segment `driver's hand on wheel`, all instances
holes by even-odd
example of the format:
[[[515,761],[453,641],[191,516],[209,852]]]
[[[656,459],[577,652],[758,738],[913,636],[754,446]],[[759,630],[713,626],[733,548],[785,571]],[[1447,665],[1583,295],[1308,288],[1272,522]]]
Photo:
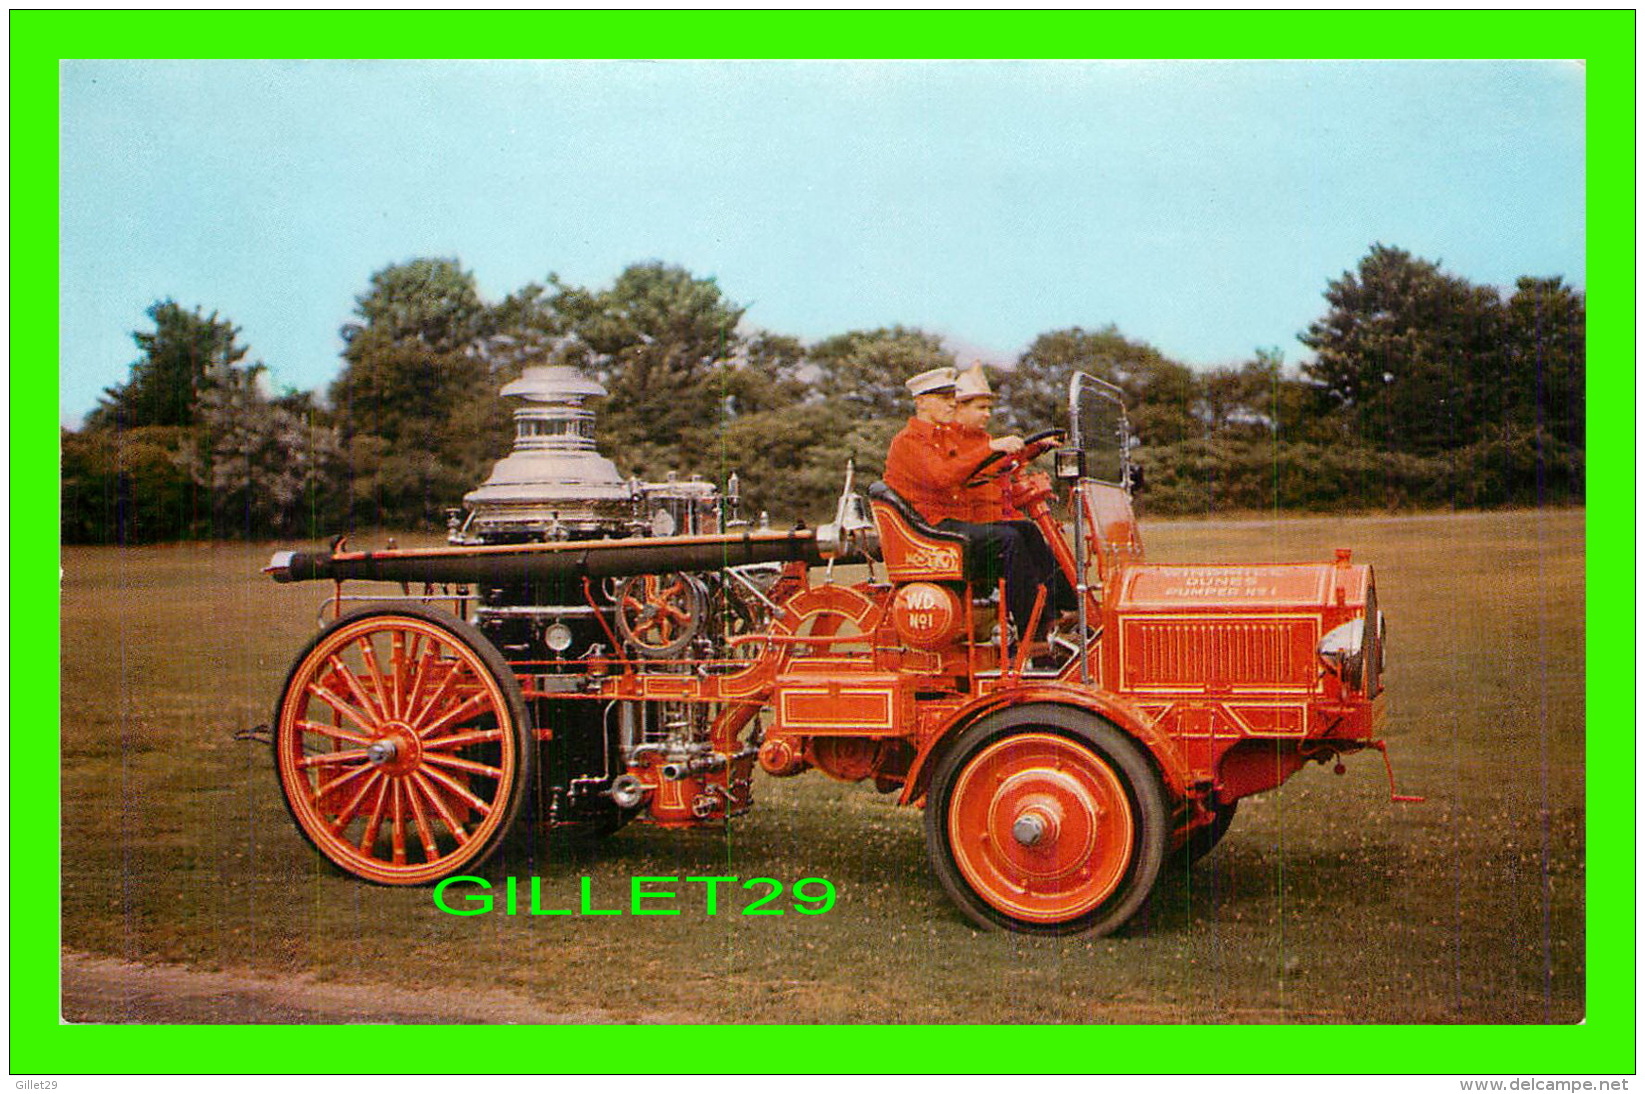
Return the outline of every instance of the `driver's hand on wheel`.
[[[1020,451],[1024,446],[1024,441],[1020,436],[1010,435],[992,439],[989,446],[992,451],[1010,454]]]

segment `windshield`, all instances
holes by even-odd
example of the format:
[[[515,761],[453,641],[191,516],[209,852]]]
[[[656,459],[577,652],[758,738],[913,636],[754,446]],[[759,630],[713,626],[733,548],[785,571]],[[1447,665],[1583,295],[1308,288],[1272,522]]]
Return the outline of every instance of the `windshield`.
[[[1122,487],[1127,485],[1126,477],[1129,457],[1129,428],[1120,388],[1084,373],[1077,373],[1071,378],[1069,393],[1071,433],[1070,443],[1085,452],[1086,478]]]

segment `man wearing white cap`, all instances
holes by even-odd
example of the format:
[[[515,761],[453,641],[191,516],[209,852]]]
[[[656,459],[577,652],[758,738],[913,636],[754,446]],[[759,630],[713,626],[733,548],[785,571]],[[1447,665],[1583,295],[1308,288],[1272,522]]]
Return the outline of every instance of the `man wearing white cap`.
[[[975,521],[979,496],[964,484],[990,452],[1016,453],[1025,443],[1017,436],[990,438],[985,431],[962,432],[954,427],[957,375],[952,367],[925,371],[906,382],[915,402],[915,415],[891,442],[883,479],[931,525],[963,533],[971,545],[972,578],[989,585],[1005,578],[1008,613],[1020,630],[1025,629],[1040,587],[1051,577],[1038,562],[1038,555],[1049,554],[1036,528],[1028,522]]]

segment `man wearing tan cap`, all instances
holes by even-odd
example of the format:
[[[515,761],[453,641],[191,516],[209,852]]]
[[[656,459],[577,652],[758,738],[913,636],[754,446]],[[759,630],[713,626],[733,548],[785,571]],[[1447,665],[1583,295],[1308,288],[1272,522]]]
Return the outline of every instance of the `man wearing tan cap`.
[[[993,440],[987,429],[994,403],[994,394],[979,363],[956,376],[955,407],[952,425],[960,450],[968,454],[975,453],[979,463],[991,448],[983,448]],[[979,485],[966,488],[963,499],[967,502],[967,513],[960,519],[980,523],[1022,519],[1022,514],[1006,501],[1002,479],[993,479]],[[1010,452],[1022,447],[1019,437],[1000,438],[1008,446],[997,450]]]
[[[1007,500],[1003,479],[996,478],[965,489],[970,511],[966,527],[977,524],[1002,524],[1017,531],[1020,538],[1018,553],[1023,562],[1024,577],[1035,585],[1048,585],[1048,600],[1042,613],[1042,622],[1049,622],[1057,613],[1077,607],[1077,599],[1037,525],[1030,521]],[[975,452],[991,438],[986,429],[996,399],[979,362],[957,376],[955,413],[952,425],[962,451]],[[1023,444],[1017,437],[1002,438],[1013,452]]]

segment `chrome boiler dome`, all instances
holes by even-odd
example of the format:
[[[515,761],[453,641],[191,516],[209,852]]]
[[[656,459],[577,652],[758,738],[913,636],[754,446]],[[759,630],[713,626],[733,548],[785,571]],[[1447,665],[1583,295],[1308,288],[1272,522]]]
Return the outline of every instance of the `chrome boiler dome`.
[[[619,529],[629,514],[633,491],[611,461],[598,454],[594,438],[594,412],[582,405],[585,399],[608,394],[603,386],[568,365],[527,367],[520,378],[502,387],[501,395],[521,400],[514,414],[516,434],[512,453],[497,463],[486,482],[463,497],[471,515],[464,532],[482,538],[557,537]]]

